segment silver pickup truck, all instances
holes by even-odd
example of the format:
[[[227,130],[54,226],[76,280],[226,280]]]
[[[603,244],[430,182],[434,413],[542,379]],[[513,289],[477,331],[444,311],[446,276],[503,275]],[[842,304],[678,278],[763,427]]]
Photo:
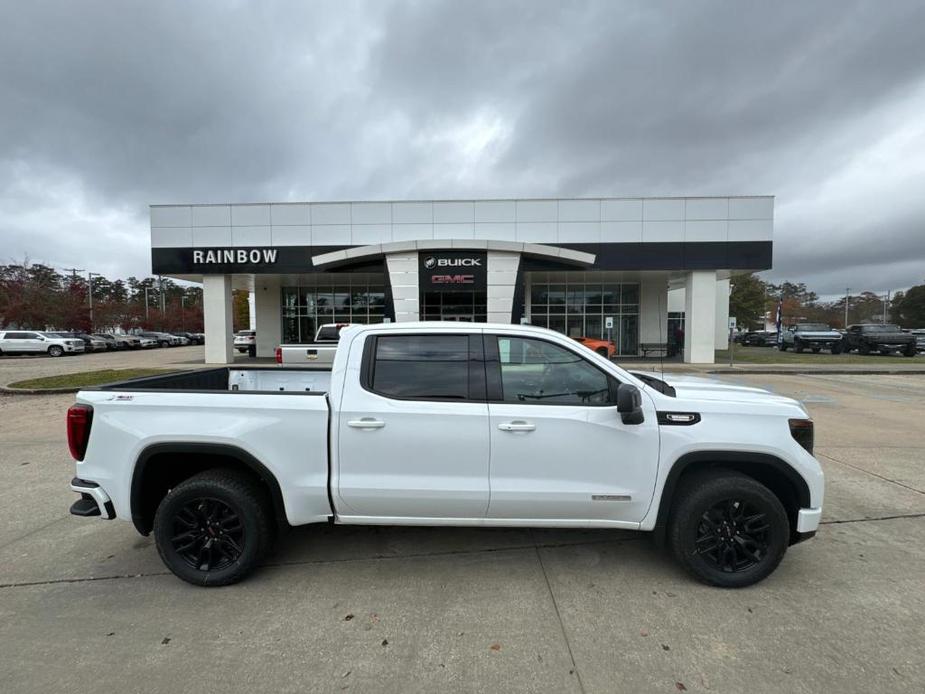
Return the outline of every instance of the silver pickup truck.
[[[792,347],[795,352],[801,353],[806,349],[811,349],[814,353],[818,353],[823,349],[830,350],[832,354],[838,354],[842,352],[844,343],[842,334],[826,325],[817,323],[802,323],[783,330],[779,350],[784,351]]]
[[[283,344],[276,347],[275,358],[277,363],[285,365],[306,365],[330,367],[333,363],[335,354],[341,331],[352,324],[346,323],[333,323],[320,326],[316,333],[314,342],[307,344]]]

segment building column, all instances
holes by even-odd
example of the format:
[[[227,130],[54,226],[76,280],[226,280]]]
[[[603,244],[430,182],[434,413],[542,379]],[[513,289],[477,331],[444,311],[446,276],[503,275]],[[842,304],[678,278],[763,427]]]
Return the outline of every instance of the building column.
[[[513,302],[520,259],[520,253],[488,251],[487,256],[486,288],[487,306],[487,323],[511,323]]]
[[[281,293],[279,277],[270,275],[255,275],[254,280],[254,328],[256,332],[256,357],[274,357],[276,348],[281,342]]]
[[[716,271],[690,271],[685,278],[685,318],[684,341],[684,363],[714,364],[715,327],[716,317]]]
[[[203,303],[205,342],[205,363],[214,364],[227,364],[233,362],[233,344],[232,287],[230,275],[204,275],[203,280]]]
[[[715,305],[715,349],[720,350],[728,349],[729,345],[729,316],[730,279],[716,280]]]
[[[389,274],[396,322],[420,321],[420,308],[418,254],[416,250],[386,255],[386,266]]]
[[[667,340],[668,298],[668,279],[667,274],[643,274],[640,283],[639,326],[639,343],[656,343],[665,344]]]

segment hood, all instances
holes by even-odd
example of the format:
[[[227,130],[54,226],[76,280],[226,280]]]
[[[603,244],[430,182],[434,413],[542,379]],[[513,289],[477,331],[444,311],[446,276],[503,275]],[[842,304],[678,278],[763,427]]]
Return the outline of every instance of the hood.
[[[795,338],[816,339],[824,339],[828,338],[833,339],[841,339],[842,336],[840,332],[834,331],[795,331],[793,334]]]
[[[796,407],[805,412],[805,408],[795,399],[776,394],[766,389],[744,385],[739,385],[707,377],[679,374],[661,374],[653,372],[630,372],[661,380],[674,388],[677,400],[717,401],[727,403],[754,403],[773,404]]]

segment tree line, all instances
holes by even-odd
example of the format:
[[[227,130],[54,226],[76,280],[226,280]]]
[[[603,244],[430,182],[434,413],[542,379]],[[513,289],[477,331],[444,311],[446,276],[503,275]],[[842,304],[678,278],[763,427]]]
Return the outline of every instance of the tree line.
[[[846,328],[846,301],[847,305],[847,325],[862,323],[879,323],[884,321],[897,324],[905,328],[925,328],[925,283],[913,287],[906,291],[897,291],[890,296],[888,302],[886,296],[867,291],[840,297],[832,301],[821,301],[816,293],[808,289],[805,283],[786,282],[779,284],[768,283],[755,275],[733,276],[730,300],[730,316],[736,317],[738,326],[751,330],[764,328],[766,316],[774,321],[779,301],[782,306],[782,321],[784,325],[806,322],[824,323],[835,328]]]
[[[111,280],[103,276],[61,272],[52,267],[27,261],[0,265],[0,327],[39,330],[74,330],[84,332],[108,332],[144,330],[201,332],[203,327],[202,288],[197,286],[182,286],[167,278],[148,277]]]

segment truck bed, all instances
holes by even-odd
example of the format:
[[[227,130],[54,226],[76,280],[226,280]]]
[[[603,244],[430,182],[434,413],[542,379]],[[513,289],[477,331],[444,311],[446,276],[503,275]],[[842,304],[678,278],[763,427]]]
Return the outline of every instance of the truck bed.
[[[125,380],[82,390],[185,392],[235,392],[250,393],[283,392],[324,394],[329,390],[331,375],[330,369],[235,367],[218,367],[214,368],[184,371]]]

